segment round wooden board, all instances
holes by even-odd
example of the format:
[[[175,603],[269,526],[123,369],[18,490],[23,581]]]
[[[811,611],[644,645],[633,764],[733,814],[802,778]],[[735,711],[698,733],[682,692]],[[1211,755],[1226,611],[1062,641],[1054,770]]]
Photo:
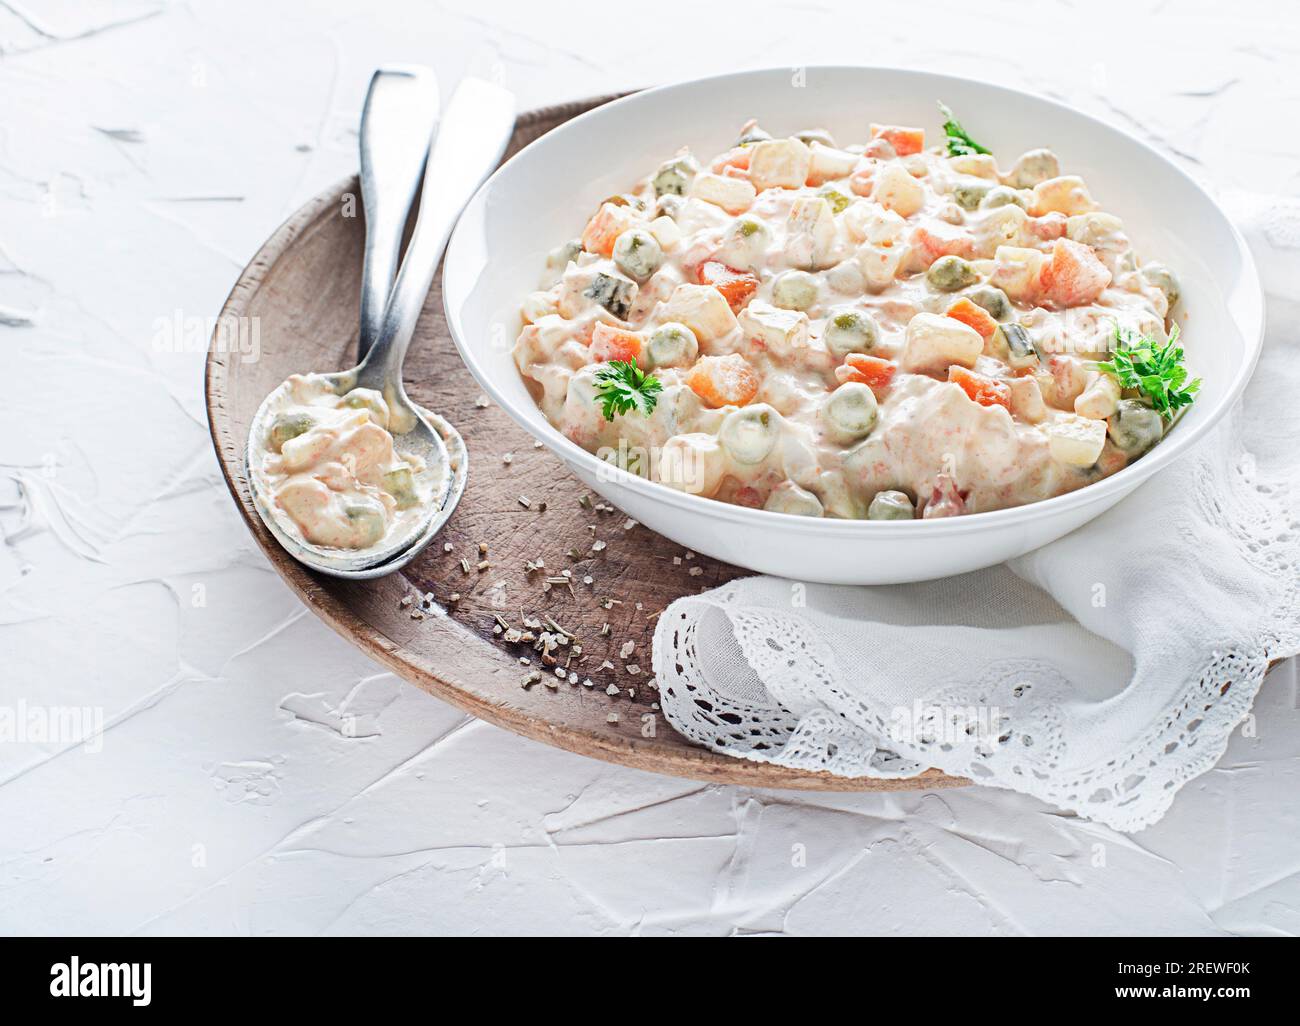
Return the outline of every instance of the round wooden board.
[[[439,539],[405,570],[378,581],[346,582],[310,573],[281,550],[255,513],[243,465],[248,425],[263,397],[291,373],[342,368],[355,364],[364,224],[355,177],[315,197],[279,228],[240,275],[221,314],[257,326],[261,352],[255,361],[213,345],[206,366],[206,397],[212,436],[226,481],[249,528],[276,570],[323,621],[402,677],[474,715],[519,734],[579,753],[649,771],[709,781],[762,787],[836,791],[906,790],[967,784],[934,770],[907,780],[849,779],[743,760],[701,749],[678,735],[657,709],[650,671],[654,615],[674,600],[744,575],[741,569],[700,556],[688,561],[680,547],[620,514],[580,506],[585,487],[496,407],[478,407],[480,391],[461,361],[445,328],[439,277],[429,295],[406,364],[407,389],[415,401],[444,415],[461,430],[470,451],[470,480],[461,502]],[[596,684],[521,685],[527,671],[518,657],[538,657],[527,644],[510,645],[493,634],[497,615],[517,627],[524,616],[550,616],[579,637],[585,653],[573,668]],[[536,111],[520,116],[507,157],[553,127],[609,99],[604,97]],[[417,621],[402,598],[434,594],[433,610]],[[571,569],[575,586],[541,589],[544,577]],[[464,572],[459,561],[480,562],[479,543],[486,543],[490,570]],[[547,570],[529,575],[523,564],[541,557]],[[629,640],[637,646],[631,659],[619,659],[619,648]],[[646,714],[653,716],[653,737],[642,737]],[[634,678],[622,668],[630,661],[645,668]],[[611,682],[621,688],[617,697],[605,694]],[[591,552],[596,540],[607,542],[602,552]],[[597,669],[608,659],[616,669]]]

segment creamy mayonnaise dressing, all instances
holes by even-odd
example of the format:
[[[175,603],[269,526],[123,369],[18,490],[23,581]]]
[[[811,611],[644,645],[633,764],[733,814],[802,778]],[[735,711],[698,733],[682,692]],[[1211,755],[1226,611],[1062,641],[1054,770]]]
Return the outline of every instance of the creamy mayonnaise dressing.
[[[289,523],[308,543],[323,547],[354,550],[377,546],[396,532],[404,532],[422,515],[421,507],[431,494],[424,461],[416,455],[395,452],[388,404],[379,392],[359,387],[339,396],[326,377],[319,375],[293,375],[268,398],[249,462],[280,523]]]
[[[1015,506],[1064,493],[1117,471],[1160,439],[1161,419],[1092,366],[1112,349],[1116,326],[1164,342],[1178,285],[1163,266],[1139,265],[1119,218],[1099,211],[1081,178],[1063,175],[1051,151],[1029,151],[1003,172],[990,155],[950,156],[924,148],[922,130],[873,125],[871,142],[842,150],[821,130],[774,140],[750,123],[736,147],[703,165],[684,149],[631,190],[602,204],[579,238],[552,253],[542,290],[528,296],[514,356],[548,420],[577,444],[646,477],[724,501],[805,515],[889,519],[946,516]],[[603,416],[597,373],[605,361],[634,361],[663,385],[654,410]]]

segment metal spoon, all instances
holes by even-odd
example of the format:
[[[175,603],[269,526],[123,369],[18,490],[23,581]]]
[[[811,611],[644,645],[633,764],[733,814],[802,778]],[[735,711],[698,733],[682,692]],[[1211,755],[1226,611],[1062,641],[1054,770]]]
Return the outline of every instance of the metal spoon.
[[[440,477],[421,518],[377,547],[353,551],[312,545],[281,524],[273,511],[273,500],[250,456],[249,475],[259,515],[288,552],[305,565],[336,577],[374,577],[393,572],[415,557],[447,519],[464,486],[466,460],[463,442],[442,418],[435,418],[441,432],[407,398],[401,377],[401,367],[426,296],[451,231],[465,203],[502,156],[514,124],[514,98],[507,90],[482,80],[466,79],[459,85],[448,106],[426,169],[419,214],[410,244],[371,347],[355,369],[322,376],[339,395],[361,386],[381,392],[390,409],[389,429],[401,454],[416,454]],[[264,401],[250,427],[249,454],[255,439],[264,438],[270,416],[269,401]]]

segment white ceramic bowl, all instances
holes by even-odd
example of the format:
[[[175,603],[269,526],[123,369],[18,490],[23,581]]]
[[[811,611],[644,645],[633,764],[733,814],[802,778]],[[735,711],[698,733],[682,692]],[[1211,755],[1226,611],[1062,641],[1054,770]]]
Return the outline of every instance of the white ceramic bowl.
[[[1244,241],[1214,201],[1189,177],[1150,147],[1115,128],[1054,102],[998,86],[951,76],[886,68],[812,67],[799,85],[787,68],[732,74],[649,90],[595,109],[538,139],[498,170],[471,200],[451,241],[445,261],[444,292],[447,320],[460,353],[482,387],[515,421],[556,453],[588,486],[649,527],[689,548],[753,570],[810,582],[878,584],[925,580],[995,564],[1050,542],[1098,515],[1196,444],[1239,398],[1256,363],[1263,332],[1263,298],[1256,270]],[[1024,150],[1047,145],[1060,156],[1065,171],[1083,176],[1105,210],[1121,216],[1140,256],[1168,264],[1181,279],[1183,300],[1178,310],[1191,368],[1204,379],[1203,391],[1175,430],[1148,455],[1118,473],[1072,493],[1026,506],[947,519],[885,522],[807,518],[735,506],[674,491],[605,464],[564,437],[543,418],[509,353],[521,327],[519,304],[539,282],[547,252],[578,233],[602,198],[624,190],[684,144],[704,158],[730,147],[742,122],[753,116],[774,135],[820,126],[845,141],[863,141],[871,121],[925,126],[933,142],[941,129],[934,101],[946,101],[1006,167]]]

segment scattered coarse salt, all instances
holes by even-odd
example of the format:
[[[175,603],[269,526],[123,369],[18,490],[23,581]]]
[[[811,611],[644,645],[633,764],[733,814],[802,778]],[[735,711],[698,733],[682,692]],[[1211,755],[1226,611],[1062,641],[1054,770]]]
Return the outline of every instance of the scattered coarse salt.
[[[451,542],[445,542],[443,548],[444,552],[450,553],[454,547]]]
[[[598,552],[602,551],[607,547],[607,543],[602,540],[598,540],[593,543],[592,548],[593,552]]]
[[[612,696],[620,695],[621,690],[617,685],[610,683],[605,690],[607,695]]]
[[[636,664],[627,664],[625,669],[628,674],[634,676],[638,676],[642,672],[640,666]]]
[[[677,566],[682,565],[682,558],[679,556],[675,556],[673,559],[673,564]]]
[[[482,394],[475,400],[475,406],[478,408],[486,408],[490,405],[490,401],[486,395]]]
[[[590,678],[586,678],[582,681],[582,685],[587,688],[591,688],[594,687],[594,681]]]
[[[399,605],[402,607],[408,607],[412,604],[413,600],[413,596],[408,594],[403,597],[400,601]]]
[[[626,659],[635,649],[635,641],[628,640],[620,647],[620,658]]]
[[[702,575],[703,571],[701,567],[695,566],[697,567],[691,567],[688,572],[690,576],[694,577]]]
[[[513,460],[513,454],[508,452],[502,455],[502,462],[507,465],[511,464]]]
[[[612,724],[620,722],[620,716],[616,713],[610,713],[607,717],[607,722]]]
[[[625,522],[623,528],[626,532],[633,529],[638,525],[638,521],[632,518],[628,518]]]
[[[594,579],[589,575],[582,578],[582,583],[586,585],[591,585],[594,583]]]

